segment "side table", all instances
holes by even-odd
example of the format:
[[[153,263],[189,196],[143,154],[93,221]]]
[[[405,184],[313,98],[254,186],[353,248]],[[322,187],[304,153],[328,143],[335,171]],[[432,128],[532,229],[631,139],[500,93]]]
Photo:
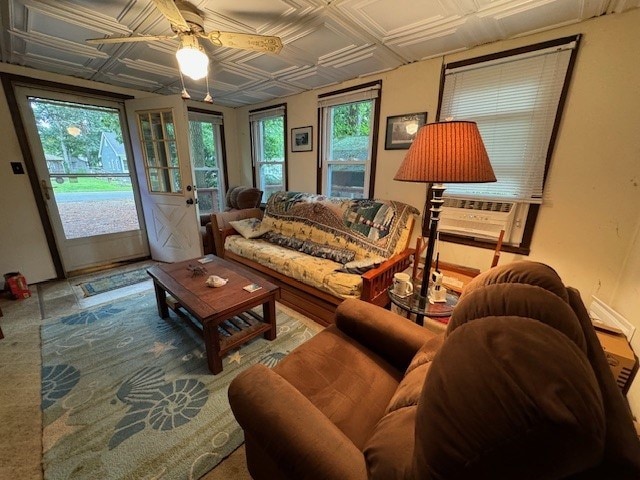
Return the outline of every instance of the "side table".
[[[416,323],[422,326],[424,325],[424,317],[433,318],[438,318],[449,317],[458,301],[458,296],[447,291],[446,302],[430,303],[427,299],[421,298],[419,292],[414,292],[413,294],[406,296],[397,295],[393,290],[393,286],[390,286],[387,291],[390,301],[407,313],[407,317],[411,314],[416,314]]]

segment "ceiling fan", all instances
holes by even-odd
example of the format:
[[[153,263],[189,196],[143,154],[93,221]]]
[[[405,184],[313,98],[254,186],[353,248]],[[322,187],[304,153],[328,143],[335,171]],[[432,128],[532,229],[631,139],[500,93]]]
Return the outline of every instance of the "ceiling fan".
[[[88,39],[86,43],[95,44],[100,44],[162,40],[178,38],[180,42],[180,47],[176,54],[182,73],[196,80],[206,77],[209,60],[199,43],[198,38],[205,39],[215,46],[235,48],[263,52],[279,53],[282,48],[282,43],[279,37],[231,32],[213,31],[205,32],[203,14],[192,4],[179,0],[151,0],[159,11],[168,19],[175,34],[170,36],[146,35],[137,35],[126,37],[113,37]]]

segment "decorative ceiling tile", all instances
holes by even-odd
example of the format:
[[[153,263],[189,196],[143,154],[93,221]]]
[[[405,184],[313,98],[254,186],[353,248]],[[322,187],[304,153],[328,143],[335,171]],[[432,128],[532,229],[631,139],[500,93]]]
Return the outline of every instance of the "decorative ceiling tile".
[[[417,2],[413,0],[396,0],[392,2],[384,0],[348,0],[339,4],[337,9],[352,20],[378,38],[383,40],[390,36],[403,35],[416,31],[422,30],[424,26],[441,19],[454,13],[446,10],[439,1]]]
[[[280,79],[304,89],[308,90],[325,86],[336,83],[340,81],[334,76],[334,72],[327,68],[319,66],[311,66],[301,68],[294,72],[280,76]]]
[[[201,42],[210,60],[210,90],[219,104],[232,106],[247,105],[391,69],[410,62],[470,48],[477,45],[581,21],[592,17],[639,8],[640,0],[437,0],[418,2],[410,0],[186,0],[203,13],[205,32],[217,30],[279,36],[285,45],[278,55],[216,46],[205,40]],[[89,45],[85,39],[132,35],[173,35],[170,22],[156,7],[153,0],[0,0],[0,61],[131,88],[161,93],[175,93],[182,89],[175,55],[179,40]],[[197,98],[206,95],[206,82],[185,79],[186,88]]]

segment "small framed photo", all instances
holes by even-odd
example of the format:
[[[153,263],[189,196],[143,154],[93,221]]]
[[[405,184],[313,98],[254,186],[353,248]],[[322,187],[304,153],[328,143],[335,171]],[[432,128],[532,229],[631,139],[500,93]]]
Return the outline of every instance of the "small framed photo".
[[[387,117],[387,123],[385,145],[385,150],[400,149],[408,149],[413,141],[419,128],[427,122],[427,112],[421,112]]]
[[[297,152],[312,151],[312,126],[306,126],[308,127],[292,128],[291,133],[291,152]]]

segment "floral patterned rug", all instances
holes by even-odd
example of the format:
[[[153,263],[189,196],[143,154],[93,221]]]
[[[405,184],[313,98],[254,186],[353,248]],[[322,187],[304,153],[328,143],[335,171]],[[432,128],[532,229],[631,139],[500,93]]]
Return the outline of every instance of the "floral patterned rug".
[[[213,468],[243,442],[242,432],[231,413],[227,398],[227,386],[235,376],[252,364],[261,363],[273,366],[295,347],[310,338],[322,328],[278,305],[277,320],[278,328],[277,339],[272,342],[259,338],[234,351],[223,360],[224,372],[214,376],[208,372],[203,341],[182,317],[172,312],[169,320],[158,318],[153,292],[147,292],[47,322],[42,328],[42,357],[43,461],[45,479],[197,479]]]

